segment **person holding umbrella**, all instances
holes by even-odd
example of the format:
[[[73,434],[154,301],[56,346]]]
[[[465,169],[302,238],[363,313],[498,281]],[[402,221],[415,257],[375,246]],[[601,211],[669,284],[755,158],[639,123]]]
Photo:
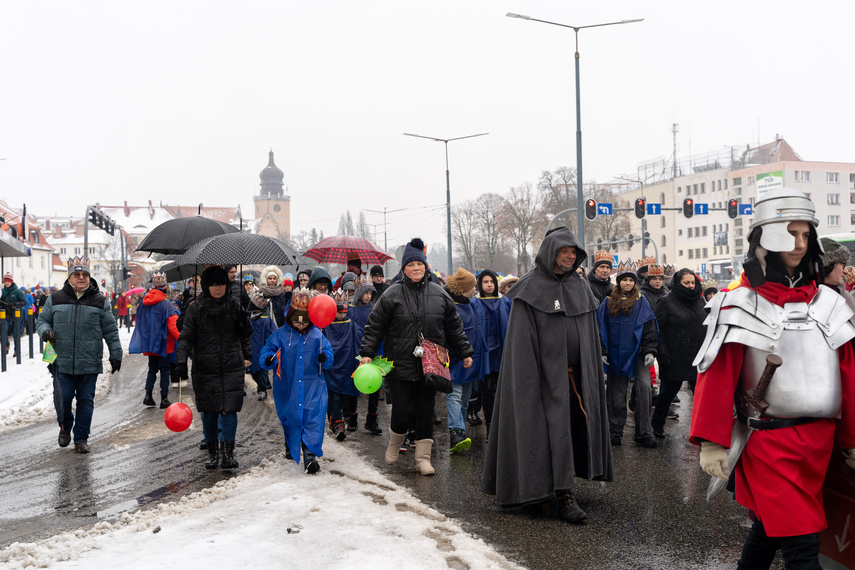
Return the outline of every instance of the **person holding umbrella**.
[[[221,467],[225,469],[236,469],[239,465],[233,454],[235,445],[237,416],[243,405],[245,369],[251,366],[252,352],[251,346],[252,326],[248,315],[238,300],[230,295],[228,274],[223,267],[212,266],[204,270],[201,278],[202,292],[197,301],[189,306],[183,323],[176,358],[175,372],[181,380],[188,378],[188,357],[193,353],[193,368],[192,381],[197,407],[202,416],[203,428],[209,454],[205,468],[216,469],[219,462],[219,438],[222,442],[223,452]],[[218,419],[222,424],[222,433],[218,438]]]

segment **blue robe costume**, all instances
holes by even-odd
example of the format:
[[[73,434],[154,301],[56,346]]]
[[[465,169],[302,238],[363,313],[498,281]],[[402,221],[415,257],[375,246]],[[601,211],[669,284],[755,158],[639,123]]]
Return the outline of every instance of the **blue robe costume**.
[[[129,346],[129,354],[155,354],[162,357],[167,357],[167,342],[168,330],[166,325],[168,317],[180,314],[173,304],[165,299],[153,305],[147,305],[141,301],[137,310],[136,323]]]
[[[301,334],[287,324],[274,332],[268,339],[259,358],[263,369],[274,369],[273,395],[278,417],[282,424],[287,444],[299,464],[301,442],[316,456],[321,458],[328,400],[327,388],[322,370],[333,366],[333,352],[330,344],[317,328],[313,326]],[[322,351],[327,359],[322,363],[318,363],[318,356]],[[264,363],[271,354],[275,357],[269,366]]]
[[[596,316],[600,331],[600,338],[608,353],[609,364],[603,366],[606,374],[625,376],[630,379],[634,377],[638,354],[642,346],[642,337],[645,323],[652,320],[655,324],[655,315],[647,299],[640,295],[629,314],[620,313],[613,317],[609,315],[607,306],[609,298],[604,299],[597,309]],[[658,337],[658,323],[656,329]]]
[[[268,339],[277,329],[276,324],[269,308],[257,318],[251,319],[253,330],[251,338],[252,354],[250,373],[254,374],[264,369],[261,364],[262,361],[260,355]]]
[[[488,355],[489,373],[498,373],[500,366],[503,352],[505,335],[511,308],[511,299],[505,296],[500,295],[496,297],[478,297],[481,307],[482,329],[484,333]]]
[[[370,304],[356,306],[352,305],[348,307],[348,318],[354,321],[363,329],[373,308]]]
[[[466,336],[474,350],[472,357],[472,365],[468,368],[464,368],[462,360],[453,357],[450,369],[451,382],[457,384],[463,384],[481,379],[489,373],[489,361],[487,351],[487,346],[482,327],[482,318],[483,308],[479,299],[473,297],[469,303],[454,303],[462,320]]]
[[[344,321],[335,320],[329,325],[323,329],[323,335],[331,346],[334,356],[332,368],[324,370],[324,374],[328,389],[333,392],[358,397],[360,393],[356,388],[351,376],[356,369],[359,363],[357,356],[359,352],[364,332],[363,327],[347,317]]]

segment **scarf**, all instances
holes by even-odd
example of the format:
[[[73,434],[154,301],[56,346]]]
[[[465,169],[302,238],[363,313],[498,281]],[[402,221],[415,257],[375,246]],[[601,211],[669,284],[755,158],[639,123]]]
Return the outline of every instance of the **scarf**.
[[[284,293],[284,287],[281,285],[270,286],[265,284],[261,284],[257,287],[262,293],[264,297],[278,297]]]

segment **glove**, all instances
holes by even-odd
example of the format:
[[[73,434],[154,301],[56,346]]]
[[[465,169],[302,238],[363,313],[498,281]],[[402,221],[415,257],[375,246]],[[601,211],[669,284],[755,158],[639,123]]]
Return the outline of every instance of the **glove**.
[[[654,361],[654,356],[651,354],[646,354],[644,357],[643,362],[644,366],[648,367],[653,365]]]
[[[175,375],[178,380],[186,380],[189,376],[188,371],[188,367],[186,363],[177,363],[174,368]]]
[[[701,443],[700,464],[703,470],[711,476],[727,482],[729,471],[727,452],[723,446],[713,442],[706,441]]]
[[[327,357],[325,353],[321,352],[320,354],[319,352],[317,359],[318,363],[324,363],[327,359]]]
[[[273,355],[269,355],[265,358],[265,362],[264,360],[266,366],[272,366],[273,363],[275,359],[275,356]]]
[[[855,448],[852,448],[845,451],[846,458],[845,462],[848,467],[855,470]]]
[[[111,359],[109,360],[111,367],[111,374],[112,374],[120,370],[121,366],[121,360]]]
[[[55,341],[55,334],[53,330],[46,330],[42,335],[42,340],[45,342],[51,342]]]
[[[604,365],[608,366],[609,365],[608,358],[607,356],[603,355],[602,357],[602,361]]]

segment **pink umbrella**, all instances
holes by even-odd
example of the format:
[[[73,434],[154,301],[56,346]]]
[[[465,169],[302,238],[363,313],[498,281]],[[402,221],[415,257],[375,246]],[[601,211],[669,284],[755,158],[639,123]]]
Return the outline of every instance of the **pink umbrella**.
[[[132,295],[142,293],[146,290],[145,289],[141,287],[134,287],[136,288],[129,289],[127,292],[128,295]]]

